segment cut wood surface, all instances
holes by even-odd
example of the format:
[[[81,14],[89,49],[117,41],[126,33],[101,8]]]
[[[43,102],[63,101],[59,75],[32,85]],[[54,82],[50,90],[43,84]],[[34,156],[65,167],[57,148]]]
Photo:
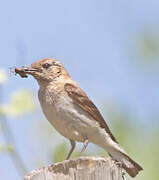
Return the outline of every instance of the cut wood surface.
[[[27,174],[24,178],[24,180],[121,180],[125,179],[123,176],[122,168],[121,168],[119,163],[116,162],[110,158],[96,157],[79,157],[79,158],[71,160],[66,160],[62,162],[56,163],[52,165],[34,170]]]

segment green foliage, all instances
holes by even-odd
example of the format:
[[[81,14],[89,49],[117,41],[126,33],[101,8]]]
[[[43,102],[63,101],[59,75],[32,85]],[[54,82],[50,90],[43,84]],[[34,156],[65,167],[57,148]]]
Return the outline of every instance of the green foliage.
[[[9,104],[1,104],[0,107],[0,114],[9,115],[13,117],[17,117],[29,112],[35,110],[36,106],[34,101],[32,93],[28,90],[21,90],[14,92],[14,94],[12,96]]]
[[[158,61],[159,51],[159,40],[158,31],[157,33],[151,32],[143,32],[136,35],[138,36],[134,38],[136,42],[135,43],[135,48],[134,48],[136,52],[135,53],[139,59],[139,64],[145,67],[145,66],[149,68]]]
[[[14,151],[12,150],[14,150],[12,146],[8,145],[6,145],[0,144],[0,153],[1,151],[6,152],[10,152],[10,153]]]
[[[121,144],[127,144],[130,140],[132,137],[134,128],[132,124],[131,123],[132,118],[130,114],[128,112],[124,111],[121,110],[121,107],[112,102],[108,104],[105,104],[106,108],[105,109],[105,113],[103,114],[106,114],[108,119],[109,119],[109,122],[107,122],[112,132],[116,138],[120,143]],[[126,132],[129,131],[129,133]]]
[[[56,147],[56,148],[53,155],[53,160],[56,162],[60,162],[66,159],[68,151],[67,153],[67,146],[66,142],[64,142],[62,143]]]

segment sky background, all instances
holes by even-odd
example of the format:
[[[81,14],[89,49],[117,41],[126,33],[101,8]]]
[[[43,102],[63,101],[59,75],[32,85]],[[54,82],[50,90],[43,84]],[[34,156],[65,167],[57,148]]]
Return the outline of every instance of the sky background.
[[[11,1],[8,0],[0,2],[0,47],[1,51],[0,68],[6,70],[9,74],[9,81],[3,85],[3,103],[9,102],[11,94],[20,89],[30,89],[33,93],[35,97],[35,102],[39,105],[36,94],[38,90],[38,85],[33,78],[22,79],[16,76],[9,71],[9,67],[18,67],[23,65],[27,66],[39,59],[47,57],[51,58],[55,58],[61,61],[69,72],[73,79],[76,80],[92,99],[102,112],[104,111],[103,105],[110,102],[119,105],[122,110],[129,111],[134,114],[136,122],[132,123],[139,123],[141,127],[146,128],[149,132],[149,128],[158,123],[159,89],[159,53],[158,49],[159,45],[159,25],[158,21],[159,17],[159,2],[155,0],[148,1],[140,0],[127,1],[125,0],[103,0],[99,1],[95,0],[75,0],[77,1],[69,0],[65,1],[59,0],[36,0],[32,1],[17,0]],[[36,147],[36,143],[32,143],[31,139],[38,140],[43,137],[36,139],[35,135],[30,136],[39,122],[39,118],[43,122],[44,117],[41,111],[36,110],[35,114],[28,114],[19,118],[15,118],[7,117],[15,138],[18,150],[22,156],[28,169],[30,170],[37,168],[36,159],[41,159],[44,163],[49,161],[44,154],[46,153],[44,142]],[[14,179],[19,180],[21,179],[17,173],[7,153],[0,153],[1,164],[0,162],[1,179],[8,180]],[[42,153],[37,153],[39,146]],[[0,140],[5,143],[3,135]],[[63,138],[59,135],[58,138]]]

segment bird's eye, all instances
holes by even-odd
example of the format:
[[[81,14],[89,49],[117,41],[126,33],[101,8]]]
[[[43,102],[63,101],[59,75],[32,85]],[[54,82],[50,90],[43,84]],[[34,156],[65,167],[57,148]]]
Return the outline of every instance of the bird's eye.
[[[52,65],[48,63],[44,63],[46,64],[43,64],[43,66],[46,70],[47,69]]]

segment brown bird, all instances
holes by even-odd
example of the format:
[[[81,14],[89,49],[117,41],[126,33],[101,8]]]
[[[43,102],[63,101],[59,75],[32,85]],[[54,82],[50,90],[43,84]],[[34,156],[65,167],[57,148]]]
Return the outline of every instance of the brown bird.
[[[75,147],[75,143],[76,141],[85,143],[81,153],[85,150],[89,142],[91,142],[103,148],[111,155],[113,159],[119,161],[130,176],[135,177],[139,171],[144,170],[141,166],[131,159],[119,144],[114,137],[101,114],[97,108],[87,95],[79,86],[75,81],[73,81],[68,73],[60,62],[49,58],[44,58],[46,59],[39,60],[34,63],[29,67],[25,68],[16,68],[14,71],[23,77],[27,77],[27,73],[28,74],[32,75],[37,81],[40,87],[39,89],[38,96],[42,109],[45,115],[48,120],[55,128],[55,129],[65,137],[69,139],[72,147],[67,157],[69,159]]]

